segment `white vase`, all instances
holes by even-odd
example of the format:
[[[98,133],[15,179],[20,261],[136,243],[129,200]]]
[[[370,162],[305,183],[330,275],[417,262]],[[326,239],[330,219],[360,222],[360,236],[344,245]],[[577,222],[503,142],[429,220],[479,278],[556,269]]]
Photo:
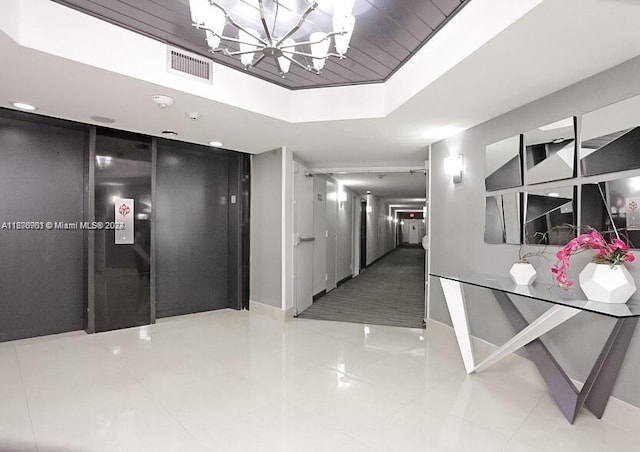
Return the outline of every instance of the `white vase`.
[[[580,272],[579,277],[580,286],[588,299],[590,300],[608,303],[626,303],[631,296],[636,290],[636,286],[634,281],[628,270],[622,265],[599,264],[591,262]]]
[[[512,279],[516,285],[530,285],[536,279],[537,273],[534,267],[530,263],[524,262],[515,262],[512,266],[509,272]]]

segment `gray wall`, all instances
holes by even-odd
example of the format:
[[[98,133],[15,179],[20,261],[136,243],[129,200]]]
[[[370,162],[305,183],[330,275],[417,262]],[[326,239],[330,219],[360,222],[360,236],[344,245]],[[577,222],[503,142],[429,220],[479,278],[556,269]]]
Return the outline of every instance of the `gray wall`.
[[[255,301],[273,306],[278,308],[282,307],[282,171],[283,160],[282,149],[276,150],[252,156],[251,169],[250,271],[250,298]]]
[[[515,110],[432,146],[431,165],[431,271],[447,273],[482,270],[482,272],[505,275],[518,255],[518,247],[511,245],[488,245],[484,243],[484,152],[487,145],[511,136],[572,115],[579,115],[640,93],[640,61],[639,57]],[[613,320],[592,314],[582,313],[542,338],[572,378],[584,381],[606,339],[613,324]],[[466,290],[472,334],[496,344],[502,344],[513,332],[491,294],[475,287]],[[637,330],[612,395],[640,407],[640,396],[637,379],[640,374],[640,333]],[[450,154],[464,154],[465,169],[462,183],[454,185],[444,173],[444,158]],[[431,295],[431,318],[450,324],[440,285],[436,280],[430,283]],[[518,305],[530,320],[544,309],[538,303],[518,299]],[[551,283],[549,268],[555,261],[552,254],[548,262],[543,261],[538,267],[538,277],[540,281]],[[590,256],[582,255],[572,260],[570,277],[575,277]],[[640,263],[635,263],[627,266],[637,281],[640,281]]]

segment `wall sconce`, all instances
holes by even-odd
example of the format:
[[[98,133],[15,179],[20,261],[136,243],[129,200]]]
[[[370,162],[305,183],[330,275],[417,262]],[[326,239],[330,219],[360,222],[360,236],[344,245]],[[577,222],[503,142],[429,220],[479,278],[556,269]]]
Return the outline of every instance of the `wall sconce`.
[[[390,220],[390,223],[393,219],[393,218],[390,214],[387,218],[389,222]]]
[[[393,222],[397,224],[399,222],[398,218],[394,218],[396,219],[393,219]]]
[[[463,158],[461,154],[456,155],[458,156],[450,156],[446,158],[444,162],[445,168],[445,173],[452,176],[453,183],[460,183],[462,179],[463,162]]]
[[[371,213],[372,211],[373,210],[371,205],[367,205],[366,210],[367,213]]]

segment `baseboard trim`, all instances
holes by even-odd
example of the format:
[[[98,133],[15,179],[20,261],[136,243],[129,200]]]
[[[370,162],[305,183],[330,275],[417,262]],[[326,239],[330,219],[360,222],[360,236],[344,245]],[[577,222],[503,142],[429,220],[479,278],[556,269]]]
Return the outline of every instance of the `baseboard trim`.
[[[393,252],[399,249],[401,247],[396,247],[385,253],[379,257],[374,260],[365,267],[365,269],[368,268],[376,263],[380,260],[388,255]]]
[[[249,311],[256,314],[272,319],[277,320],[286,321],[294,317],[295,312],[293,307],[286,310],[253,300],[249,300]]]
[[[345,283],[353,278],[353,275],[350,275],[346,277],[337,282],[336,287],[338,287]]]
[[[313,296],[313,302],[314,302],[326,295],[327,292],[326,289],[324,289]]]

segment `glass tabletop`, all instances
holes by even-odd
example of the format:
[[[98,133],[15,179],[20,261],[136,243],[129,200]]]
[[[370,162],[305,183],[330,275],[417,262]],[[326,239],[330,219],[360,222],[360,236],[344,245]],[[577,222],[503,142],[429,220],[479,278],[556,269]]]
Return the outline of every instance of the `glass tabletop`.
[[[612,317],[619,318],[640,316],[640,300],[631,300],[625,304],[613,304],[586,300],[584,294],[577,285],[567,290],[555,285],[539,283],[535,282],[529,286],[517,285],[508,277],[503,277],[473,273],[453,275],[445,275],[437,273],[430,273],[430,276],[452,280],[462,283],[520,296],[549,303],[561,305]]]

